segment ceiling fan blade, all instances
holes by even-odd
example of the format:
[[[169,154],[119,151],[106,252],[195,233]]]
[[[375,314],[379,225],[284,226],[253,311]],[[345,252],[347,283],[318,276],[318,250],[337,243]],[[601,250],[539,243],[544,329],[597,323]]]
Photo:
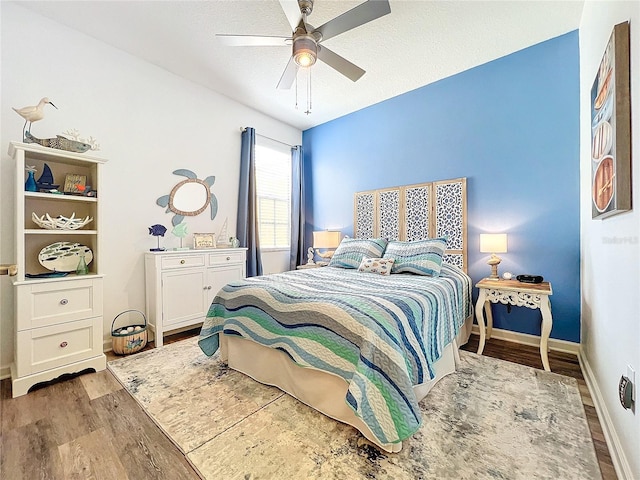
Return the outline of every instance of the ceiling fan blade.
[[[359,67],[337,54],[322,45],[318,45],[318,52],[317,57],[322,61],[343,75],[355,82],[364,75],[365,71]]]
[[[297,0],[280,0],[280,4],[284,12],[291,27],[291,31],[295,31],[298,24],[302,17],[299,5]]]
[[[291,56],[287,65],[278,83],[277,88],[280,89],[290,89],[296,77],[297,73],[299,67],[294,60],[293,56]]]
[[[216,36],[220,42],[228,46],[292,46],[292,37],[270,36],[242,35],[238,35],[216,34]]]
[[[367,1],[320,26],[314,31],[322,33],[322,41],[326,40],[388,14],[391,12],[390,6],[388,0],[367,0]]]

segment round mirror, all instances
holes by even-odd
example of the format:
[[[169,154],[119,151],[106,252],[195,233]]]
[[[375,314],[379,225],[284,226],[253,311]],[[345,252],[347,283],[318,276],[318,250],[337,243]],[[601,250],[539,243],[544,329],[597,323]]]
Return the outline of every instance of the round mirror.
[[[169,201],[169,208],[174,212],[186,216],[194,216],[203,212],[208,206],[210,202],[210,186],[206,183],[197,179],[187,179],[177,184],[171,191]]]

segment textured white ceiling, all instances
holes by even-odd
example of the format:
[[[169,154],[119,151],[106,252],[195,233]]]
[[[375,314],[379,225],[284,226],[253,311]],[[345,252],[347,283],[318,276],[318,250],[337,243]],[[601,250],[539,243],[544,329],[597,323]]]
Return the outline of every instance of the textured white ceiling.
[[[277,91],[276,86],[291,53],[287,47],[230,47],[220,44],[215,37],[216,33],[290,36],[290,26],[277,0],[217,0],[213,1],[42,1],[20,2],[22,6],[89,35],[303,130],[422,86],[578,28],[584,1],[472,1],[390,0],[391,14],[323,42],[327,47],[364,69],[368,72],[355,83],[319,61],[311,69],[312,113],[306,116],[306,77],[299,73],[298,105],[296,110],[296,89]],[[308,23],[318,26],[361,3],[357,0],[317,0]]]

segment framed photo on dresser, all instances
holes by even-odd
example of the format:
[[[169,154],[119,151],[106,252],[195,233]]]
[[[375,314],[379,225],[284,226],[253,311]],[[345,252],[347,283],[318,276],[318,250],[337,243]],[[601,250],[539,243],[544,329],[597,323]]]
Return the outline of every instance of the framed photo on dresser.
[[[216,241],[216,237],[214,233],[194,233],[193,235],[194,249],[200,249],[217,248]]]

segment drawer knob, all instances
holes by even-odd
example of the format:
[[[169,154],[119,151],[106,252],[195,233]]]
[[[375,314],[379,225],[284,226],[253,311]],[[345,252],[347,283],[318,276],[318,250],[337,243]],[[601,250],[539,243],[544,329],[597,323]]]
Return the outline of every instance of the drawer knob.
[[[228,256],[227,258],[226,256],[226,260],[228,261],[232,258]]]
[[[180,262],[181,264],[185,264],[185,260],[183,258]]]
[[[213,287],[209,285],[207,288],[209,290],[213,289],[211,288]]]
[[[207,290],[209,288],[205,285],[203,288],[203,290]]]
[[[64,299],[61,299],[59,303],[61,304],[59,305],[63,305],[63,306],[68,304],[68,300],[63,298]]]
[[[60,347],[63,348],[67,347],[68,345],[69,344],[65,341],[64,341],[60,343]]]

